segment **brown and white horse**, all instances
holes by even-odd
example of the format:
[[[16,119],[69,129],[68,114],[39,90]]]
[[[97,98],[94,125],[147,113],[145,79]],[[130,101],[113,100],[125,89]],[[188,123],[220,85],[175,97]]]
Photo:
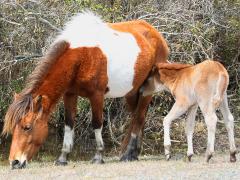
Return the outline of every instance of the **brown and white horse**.
[[[171,144],[170,137],[170,126],[172,121],[178,118],[184,113],[188,112],[186,122],[186,131],[188,146],[187,155],[190,162],[193,154],[192,136],[194,130],[195,118],[198,106],[199,106],[203,114],[207,126],[208,134],[208,139],[206,155],[206,161],[208,162],[212,156],[214,149],[215,134],[217,119],[216,112],[216,108],[220,107],[228,133],[230,148],[230,162],[236,162],[236,150],[234,138],[234,119],[228,107],[227,94],[226,92],[229,80],[228,74],[225,68],[218,62],[210,60],[207,60],[196,65],[169,63],[158,63],[156,69],[144,84],[141,89],[143,92],[143,97],[163,90],[169,91],[175,98],[175,103],[168,114],[164,119],[163,125],[164,127],[164,143],[166,159],[170,159],[170,148]]]
[[[62,152],[56,163],[62,165],[67,164],[67,155],[71,150],[73,146],[74,128],[74,121],[76,114],[77,96],[87,97],[90,102],[92,110],[92,124],[95,134],[97,149],[93,162],[98,163],[103,163],[102,153],[104,148],[101,132],[102,130],[103,119],[102,115],[104,98],[108,98],[125,97],[131,111],[134,116],[127,135],[124,141],[125,152],[122,157],[124,161],[137,159],[137,142],[140,130],[143,128],[146,111],[151,100],[151,96],[143,97],[139,92],[139,88],[145,80],[156,62],[166,62],[169,52],[169,50],[166,42],[160,33],[145,21],[133,21],[109,24],[105,23],[98,17],[89,12],[85,12],[77,15],[69,22],[40,62],[29,78],[26,86],[20,94],[16,94],[13,102],[6,113],[3,134],[13,133],[9,159],[12,168],[24,168],[26,164],[38,150],[43,143],[48,133],[48,122],[50,114],[53,110],[60,98],[63,96],[65,109],[65,129]]]

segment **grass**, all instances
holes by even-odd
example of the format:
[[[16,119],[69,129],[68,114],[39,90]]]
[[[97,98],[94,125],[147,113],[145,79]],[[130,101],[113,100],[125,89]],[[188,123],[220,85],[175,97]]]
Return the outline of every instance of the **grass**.
[[[57,179],[116,179],[185,179],[240,179],[240,162],[233,163],[229,163],[229,155],[225,153],[216,153],[210,163],[208,164],[204,162],[204,156],[194,156],[192,162],[186,162],[184,156],[178,157],[174,156],[170,161],[165,161],[164,156],[142,156],[139,161],[133,162],[119,162],[118,157],[108,158],[106,159],[106,163],[102,165],[91,164],[90,161],[70,161],[69,165],[63,167],[55,166],[52,161],[48,161],[48,160],[40,162],[34,161],[30,163],[27,169],[19,170],[10,170],[8,166],[0,166],[0,179]]]

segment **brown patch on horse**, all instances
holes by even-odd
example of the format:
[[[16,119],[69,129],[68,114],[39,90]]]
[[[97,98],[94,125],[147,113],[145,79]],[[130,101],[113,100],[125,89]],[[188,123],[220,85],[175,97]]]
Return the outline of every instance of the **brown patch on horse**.
[[[111,24],[108,25],[115,30],[123,32],[131,33],[134,36],[141,51],[139,55],[135,64],[135,71],[133,85],[133,90],[128,94],[132,94],[137,92],[140,87],[147,77],[149,72],[151,71],[153,66],[157,63],[167,63],[167,61],[169,53],[169,49],[167,44],[163,36],[152,26],[145,21],[143,20],[139,20],[135,21],[131,21]],[[142,72],[146,72],[147,73],[142,73]]]
[[[29,77],[28,77],[26,86],[21,93],[21,95],[29,94],[33,92],[33,91],[37,89],[47,75],[49,71],[49,70],[66,50],[69,48],[69,43],[68,43],[65,41],[59,41],[52,45],[48,51],[45,56],[40,59],[35,69]]]

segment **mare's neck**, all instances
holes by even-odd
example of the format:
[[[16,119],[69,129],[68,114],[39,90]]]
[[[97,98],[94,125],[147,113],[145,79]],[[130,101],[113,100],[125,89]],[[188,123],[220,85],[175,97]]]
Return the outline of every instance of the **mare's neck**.
[[[45,105],[47,109],[51,111],[56,105],[59,100],[62,96],[69,88],[74,79],[76,72],[78,65],[79,67],[80,60],[77,58],[70,55],[65,54],[57,60],[57,61],[50,69],[46,76],[42,81],[37,89],[33,92],[32,93],[33,97],[40,95],[47,97],[47,101],[48,101]]]

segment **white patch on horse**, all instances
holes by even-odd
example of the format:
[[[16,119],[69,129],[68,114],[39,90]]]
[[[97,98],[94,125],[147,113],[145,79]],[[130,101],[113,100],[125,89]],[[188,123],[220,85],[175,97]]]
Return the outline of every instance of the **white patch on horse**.
[[[97,145],[97,149],[99,150],[103,150],[104,146],[104,145],[102,137],[102,127],[98,129],[96,129],[94,130],[95,134],[95,137]]]
[[[63,143],[62,152],[67,152],[67,153],[71,152],[73,145],[74,134],[74,130],[69,127],[70,126],[65,125],[64,134],[64,138]]]
[[[56,41],[60,40],[64,40],[70,43],[70,48],[85,47],[99,47],[107,58],[107,64],[108,84],[109,90],[104,97],[122,97],[126,95],[133,87],[132,87],[134,76],[134,67],[138,56],[140,52],[140,49],[133,35],[129,33],[124,32],[120,32],[112,29],[98,17],[93,14],[89,12],[84,12],[74,17],[71,21],[67,23],[62,33],[58,37]]]

